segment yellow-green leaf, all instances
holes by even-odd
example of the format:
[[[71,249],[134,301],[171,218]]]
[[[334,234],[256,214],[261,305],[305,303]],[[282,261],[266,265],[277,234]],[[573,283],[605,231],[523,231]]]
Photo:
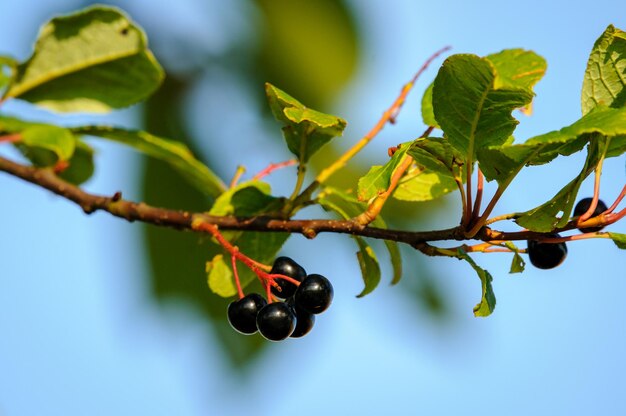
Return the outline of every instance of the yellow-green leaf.
[[[237,294],[237,289],[234,283],[232,271],[225,262],[222,255],[218,253],[212,260],[207,262],[206,265],[205,270],[207,274],[207,282],[209,287],[213,292],[222,297],[230,297]]]
[[[105,112],[137,103],[152,94],[161,83],[164,76],[163,71],[148,48],[144,32],[117,8],[96,6],[74,14],[54,18],[42,28],[31,58],[18,66],[16,76],[5,93],[6,97],[20,98],[57,112]]]

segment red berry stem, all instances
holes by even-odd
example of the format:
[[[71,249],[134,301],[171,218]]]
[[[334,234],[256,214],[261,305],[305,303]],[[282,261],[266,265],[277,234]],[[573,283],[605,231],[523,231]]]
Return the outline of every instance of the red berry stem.
[[[265,265],[254,260],[239,251],[238,247],[232,245],[219,231],[217,226],[209,223],[201,222],[196,222],[192,225],[194,229],[209,232],[218,242],[231,256],[231,262],[238,291],[240,298],[244,297],[243,291],[241,287],[235,261],[239,260],[251,270],[259,279],[263,285],[265,285],[269,295],[271,295],[270,290],[272,286],[278,286],[274,279],[280,278],[290,282],[298,286],[300,282],[288,276],[280,274],[270,274],[271,266]],[[268,301],[271,301],[272,297],[268,296]]]
[[[236,263],[237,259],[234,255],[231,254],[231,264],[233,271],[235,281],[239,297],[241,299],[245,296],[242,289]]]

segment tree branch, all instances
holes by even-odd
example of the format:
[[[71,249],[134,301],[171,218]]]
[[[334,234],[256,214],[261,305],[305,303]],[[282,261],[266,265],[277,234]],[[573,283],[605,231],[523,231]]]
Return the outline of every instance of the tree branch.
[[[542,240],[550,237],[550,233],[539,233],[530,231],[504,232],[485,227],[481,228],[473,238],[466,238],[462,226],[445,229],[429,231],[409,231],[378,228],[359,224],[351,220],[338,220],[320,219],[304,220],[282,219],[265,216],[258,216],[245,218],[230,216],[216,216],[200,213],[155,207],[142,202],[123,200],[120,191],[111,196],[106,196],[91,194],[76,186],[58,177],[51,168],[39,168],[19,164],[0,156],[0,170],[57,194],[79,205],[85,213],[90,214],[97,211],[105,211],[114,216],[131,221],[139,221],[159,226],[165,226],[188,231],[207,233],[206,227],[201,224],[212,224],[220,229],[227,230],[298,233],[310,239],[323,232],[346,234],[405,243],[427,254],[433,255],[427,242],[454,240],[460,241],[467,240],[491,241],[496,240],[526,240],[531,239]],[[573,221],[564,227],[552,232],[571,230],[577,226]],[[591,218],[590,223],[599,221]]]
[[[324,219],[302,220],[287,220],[261,216],[242,218],[231,216],[214,216],[202,213],[166,209],[152,206],[142,202],[138,203],[122,199],[119,192],[112,196],[104,196],[91,194],[55,175],[51,169],[38,168],[19,164],[0,156],[0,170],[46,189],[79,205],[86,214],[101,210],[129,221],[139,221],[155,225],[171,227],[182,230],[199,231],[197,225],[202,222],[215,225],[224,230],[234,230],[299,233],[308,238],[314,238],[318,233],[325,232],[341,233],[402,242],[411,245],[424,241],[456,240],[462,238],[462,233],[458,228],[421,232],[416,232],[385,229],[360,225],[350,220],[332,220]]]

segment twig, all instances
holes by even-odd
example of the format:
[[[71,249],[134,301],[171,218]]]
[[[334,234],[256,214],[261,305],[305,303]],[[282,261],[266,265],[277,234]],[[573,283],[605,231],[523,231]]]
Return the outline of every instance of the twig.
[[[297,159],[292,159],[277,163],[272,163],[264,169],[253,176],[252,180],[259,180],[277,170],[286,167],[294,165],[297,163]]]

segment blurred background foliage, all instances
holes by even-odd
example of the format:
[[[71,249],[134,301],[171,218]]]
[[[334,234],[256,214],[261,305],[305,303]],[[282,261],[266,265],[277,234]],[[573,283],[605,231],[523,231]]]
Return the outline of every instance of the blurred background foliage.
[[[142,7],[141,2],[84,1],[75,8],[104,3],[121,7],[146,30],[152,50],[165,69],[167,76],[163,86],[141,109],[142,127],[155,134],[184,142],[227,183],[239,164],[246,166],[251,175],[273,161],[286,160],[292,156],[284,148],[282,135],[266,104],[263,84],[269,81],[312,108],[332,114],[335,102],[359,70],[366,47],[363,36],[365,28],[358,25],[354,11],[347,2],[334,0],[257,0],[250,2],[184,2],[177,13],[186,13],[187,26],[183,27],[162,7]],[[234,369],[245,370],[262,352],[267,343],[258,335],[245,337],[233,332],[226,319],[225,312],[228,301],[213,294],[207,289],[204,263],[220,250],[215,244],[190,233],[141,225],[149,267],[147,271],[156,304],[183,303],[199,311],[209,321],[225,357]],[[143,200],[155,205],[197,211],[208,210],[212,203],[161,162],[144,158],[139,174]],[[446,302],[425,263],[412,251],[404,250],[405,275],[397,295],[410,297],[417,306],[439,320],[450,317]],[[421,213],[414,204],[391,201],[384,212],[391,227],[416,227]],[[351,188],[374,161],[362,157],[332,178],[332,185]],[[341,154],[343,147],[334,144],[323,149],[311,162],[313,172]],[[239,135],[238,122],[252,128],[254,135]],[[381,113],[392,103],[372,103]],[[286,193],[296,175],[291,173],[285,179]],[[345,142],[352,143],[357,139],[348,133]],[[278,153],[272,161],[267,157],[274,149]],[[440,207],[440,202],[428,205],[430,210]],[[416,91],[414,99],[419,99],[420,91]]]

